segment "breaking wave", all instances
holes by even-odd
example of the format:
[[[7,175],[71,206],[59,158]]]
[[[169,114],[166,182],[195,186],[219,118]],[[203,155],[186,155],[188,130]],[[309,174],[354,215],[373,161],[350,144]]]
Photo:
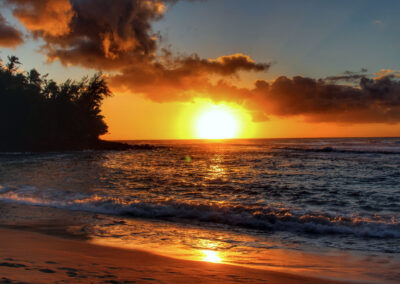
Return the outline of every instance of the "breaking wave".
[[[389,154],[391,155],[396,154],[400,155],[400,147],[379,147],[375,148],[371,147],[362,147],[346,148],[334,147],[330,146],[316,147],[299,147],[293,146],[295,147],[275,147],[275,149],[295,151],[306,152],[315,152],[338,153],[361,154]]]
[[[118,215],[156,219],[165,219],[178,222],[201,222],[221,224],[237,227],[251,228],[266,231],[281,231],[319,235],[335,234],[342,235],[350,235],[365,238],[400,238],[400,222],[392,216],[379,216],[375,215],[370,217],[332,215],[315,212],[303,212],[288,208],[279,208],[260,206],[248,206],[236,204],[202,203],[193,201],[181,202],[171,199],[155,202],[151,200],[133,200],[117,197],[103,196],[96,194],[91,195],[53,189],[41,189],[34,187],[0,187],[0,200],[6,202],[59,208],[69,210],[83,211],[103,214]]]

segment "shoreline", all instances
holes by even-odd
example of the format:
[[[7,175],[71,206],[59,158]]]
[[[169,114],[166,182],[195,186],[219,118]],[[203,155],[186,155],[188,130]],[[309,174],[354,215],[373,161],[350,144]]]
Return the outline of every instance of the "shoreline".
[[[52,283],[56,281],[64,281],[78,283],[86,283],[91,281],[97,283],[135,283],[152,282],[175,283],[215,283],[266,283],[355,283],[348,281],[338,281],[321,278],[316,278],[276,271],[254,269],[241,266],[208,262],[177,259],[159,255],[140,250],[120,248],[89,243],[82,240],[72,240],[33,232],[0,228],[0,276],[0,282],[11,281],[8,283],[28,282]]]

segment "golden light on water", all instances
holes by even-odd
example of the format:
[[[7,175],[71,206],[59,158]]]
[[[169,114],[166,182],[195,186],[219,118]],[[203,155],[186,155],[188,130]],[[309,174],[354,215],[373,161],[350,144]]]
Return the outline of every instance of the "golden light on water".
[[[233,114],[229,109],[221,107],[214,107],[203,112],[200,116],[197,121],[196,127],[197,133],[198,138],[205,139],[224,139],[235,138],[237,134],[238,130],[238,122]]]
[[[202,260],[208,262],[219,263],[223,260],[219,257],[218,252],[210,250],[203,250],[201,251],[204,255],[204,256]]]

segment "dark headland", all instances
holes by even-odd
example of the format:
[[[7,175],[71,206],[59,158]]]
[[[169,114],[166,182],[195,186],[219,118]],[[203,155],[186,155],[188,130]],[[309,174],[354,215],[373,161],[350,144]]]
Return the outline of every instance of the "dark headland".
[[[33,69],[27,72],[19,72],[20,63],[18,57],[12,56],[8,58],[8,63],[4,64],[0,61],[0,152],[31,152],[62,151],[151,149],[155,147],[150,145],[133,145],[117,142],[106,141],[99,139],[100,135],[106,134],[108,129],[100,110],[103,99],[112,95],[104,78],[100,73],[95,75],[90,79],[86,77],[79,81],[68,80],[60,85],[46,76],[42,76],[37,70]]]

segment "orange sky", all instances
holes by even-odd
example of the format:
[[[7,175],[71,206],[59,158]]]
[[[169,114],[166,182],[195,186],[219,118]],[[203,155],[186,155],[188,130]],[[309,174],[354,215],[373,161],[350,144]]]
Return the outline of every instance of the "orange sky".
[[[104,139],[122,140],[170,139],[198,139],[196,132],[196,121],[199,117],[202,110],[208,107],[212,107],[213,103],[204,101],[191,103],[155,103],[145,99],[127,94],[120,94],[106,100],[103,106],[103,113],[109,126],[109,133],[103,136]],[[240,124],[238,138],[265,138],[318,137],[363,137],[386,136],[400,136],[400,126],[387,124],[350,124],[322,123],[309,123],[301,122],[301,118],[280,119],[274,116],[270,121],[262,122],[253,122],[250,116],[245,109],[234,104],[229,104]]]
[[[106,75],[114,96],[105,100],[102,110],[110,132],[102,138],[119,140],[130,139],[188,139],[199,138],[197,122],[202,114],[216,105],[221,105],[232,113],[238,130],[233,138],[324,137],[355,137],[400,136],[400,42],[398,38],[398,3],[392,0],[390,5],[380,5],[375,1],[340,1],[330,2],[311,0],[305,5],[300,1],[252,1],[251,5],[246,1],[233,0],[199,1],[131,0],[127,1],[91,0],[16,0],[5,1],[0,14],[0,51],[3,59],[10,54],[18,55],[26,70],[34,68],[60,82],[70,78],[77,80],[85,75],[100,71]]]

